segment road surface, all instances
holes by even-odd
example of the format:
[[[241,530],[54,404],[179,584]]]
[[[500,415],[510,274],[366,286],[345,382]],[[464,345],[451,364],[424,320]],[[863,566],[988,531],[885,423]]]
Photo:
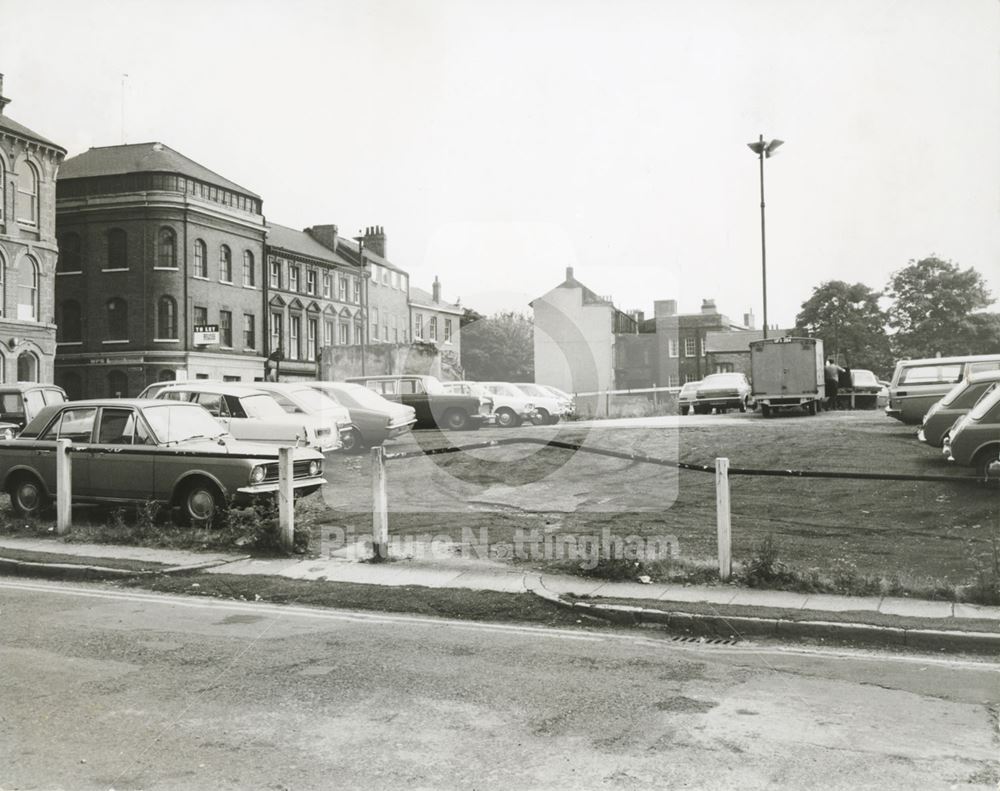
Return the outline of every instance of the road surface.
[[[858,788],[902,789],[995,788],[998,778],[997,704],[1000,699],[1000,666],[984,660],[762,646],[684,646],[657,632],[557,629],[473,623],[160,595],[116,588],[0,579],[0,788],[133,789],[461,789]]]

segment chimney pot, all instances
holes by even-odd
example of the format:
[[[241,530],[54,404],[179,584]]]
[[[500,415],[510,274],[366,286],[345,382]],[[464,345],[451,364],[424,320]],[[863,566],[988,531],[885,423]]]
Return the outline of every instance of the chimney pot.
[[[569,266],[566,269],[566,280],[568,281],[574,279],[574,271],[573,267]]]
[[[435,303],[440,303],[440,292],[441,286],[438,277],[436,275],[432,287],[432,298]]]

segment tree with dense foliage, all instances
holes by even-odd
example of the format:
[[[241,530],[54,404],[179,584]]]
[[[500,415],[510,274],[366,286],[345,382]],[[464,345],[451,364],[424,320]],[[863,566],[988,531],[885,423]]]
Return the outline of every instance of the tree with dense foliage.
[[[892,300],[888,313],[889,327],[893,330],[892,347],[897,357],[930,357],[939,354],[943,356],[997,351],[1000,344],[1000,328],[994,314],[981,313],[993,300],[982,277],[974,268],[962,269],[954,263],[932,256],[908,265],[891,276],[886,293]]]
[[[886,332],[887,315],[879,305],[880,294],[862,283],[849,284],[843,281],[836,280],[822,283],[803,304],[796,318],[796,327],[811,336],[821,338],[827,355],[833,357],[846,367],[872,370],[883,377],[891,372],[892,362],[889,338]]]
[[[489,317],[464,323],[461,330],[461,357],[467,378],[479,381],[534,381],[533,323],[531,319],[522,314],[511,312],[502,312]]]

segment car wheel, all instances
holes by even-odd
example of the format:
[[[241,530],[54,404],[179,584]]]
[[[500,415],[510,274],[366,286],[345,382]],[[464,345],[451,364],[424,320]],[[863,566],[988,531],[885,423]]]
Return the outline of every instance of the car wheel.
[[[742,400],[739,406],[739,412],[744,413],[748,411],[747,400]]]
[[[531,419],[532,425],[538,426],[547,424],[549,420],[549,413],[544,409],[537,409]]]
[[[554,425],[559,423],[560,419],[559,415],[550,415],[547,421],[546,425]]]
[[[443,419],[445,428],[452,430],[462,430],[468,427],[469,421],[467,413],[460,409],[450,409],[444,414]]]
[[[37,517],[49,505],[50,500],[39,480],[34,475],[22,474],[17,477],[10,486],[9,490],[12,509],[17,516],[25,518]]]
[[[817,404],[815,401],[811,401],[807,406],[806,410],[808,415],[817,415]]]
[[[363,439],[359,430],[351,427],[350,431],[341,437],[342,444],[341,449],[346,453],[356,453],[361,451],[364,447]]]
[[[995,488],[1000,487],[1000,447],[991,447],[981,452],[976,459],[976,467],[977,475],[985,485]]]
[[[178,521],[184,525],[209,526],[220,521],[224,515],[225,505],[221,492],[214,484],[206,480],[197,480],[185,486],[179,499]]]
[[[509,428],[516,427],[520,424],[520,420],[516,414],[511,410],[507,408],[502,408],[496,411],[497,425],[504,428]]]
[[[770,418],[772,414],[772,410],[769,404],[762,404],[760,408],[761,408],[761,413],[763,418]]]

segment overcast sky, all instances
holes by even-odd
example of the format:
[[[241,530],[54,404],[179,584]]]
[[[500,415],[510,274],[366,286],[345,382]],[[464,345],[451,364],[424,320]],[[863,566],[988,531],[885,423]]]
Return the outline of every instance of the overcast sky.
[[[1000,7],[998,0],[731,0],[684,2],[625,0],[406,0],[375,2],[222,0],[1,2],[8,10],[0,34],[0,71],[6,75],[7,114],[67,148],[70,153],[125,142],[160,141],[263,196],[267,219],[294,227],[333,222],[351,236],[366,224],[385,226],[389,257],[425,288],[440,275],[444,296],[485,312],[528,309],[528,301],[562,281],[566,265],[574,265],[577,278],[624,309],[652,309],[653,299],[678,299],[682,310],[696,310],[710,296],[731,317],[762,310],[758,164],[745,144],[761,134],[787,142],[765,165],[769,319],[787,326],[815,285],[834,278],[883,288],[891,272],[932,253],[980,270],[1000,298]]]

